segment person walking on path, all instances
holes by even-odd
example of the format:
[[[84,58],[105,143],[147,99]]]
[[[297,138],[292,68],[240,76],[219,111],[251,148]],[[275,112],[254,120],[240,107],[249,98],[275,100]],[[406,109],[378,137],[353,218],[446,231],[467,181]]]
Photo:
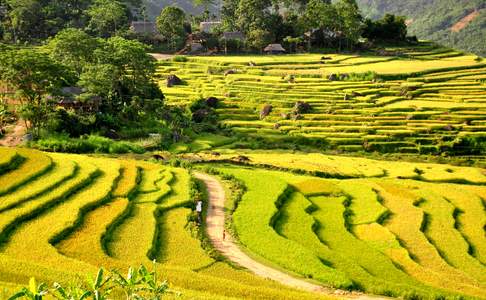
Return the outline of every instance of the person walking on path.
[[[196,205],[196,210],[198,217],[198,223],[201,224],[202,222],[202,207],[203,209],[202,204],[203,204],[201,200],[199,200]]]

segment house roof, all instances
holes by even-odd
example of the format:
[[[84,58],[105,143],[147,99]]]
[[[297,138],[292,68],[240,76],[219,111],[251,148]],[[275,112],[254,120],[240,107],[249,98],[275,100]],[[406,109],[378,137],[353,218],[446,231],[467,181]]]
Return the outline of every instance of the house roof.
[[[243,40],[245,39],[245,35],[241,32],[224,32],[223,35],[223,39],[230,40]]]
[[[135,33],[144,34],[154,34],[158,33],[157,27],[155,22],[149,22],[137,21],[133,21],[131,24],[131,28]]]
[[[281,44],[270,44],[263,50],[266,52],[285,52],[287,51],[283,48]]]

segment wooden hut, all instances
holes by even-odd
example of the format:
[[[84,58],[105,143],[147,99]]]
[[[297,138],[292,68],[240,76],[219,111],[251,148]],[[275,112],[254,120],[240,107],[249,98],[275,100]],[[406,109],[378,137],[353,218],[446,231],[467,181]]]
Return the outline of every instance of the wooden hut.
[[[269,44],[266,48],[265,46],[264,52],[268,54],[282,54],[286,53],[286,51],[282,46],[281,44]]]

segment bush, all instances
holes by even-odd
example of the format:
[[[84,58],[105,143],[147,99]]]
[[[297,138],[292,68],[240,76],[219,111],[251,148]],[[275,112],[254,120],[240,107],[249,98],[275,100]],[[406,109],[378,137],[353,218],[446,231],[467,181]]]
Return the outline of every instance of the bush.
[[[188,58],[184,56],[178,55],[176,56],[174,56],[172,60],[175,62],[187,62],[188,60]]]
[[[132,153],[144,153],[145,149],[142,147],[131,143],[114,141],[110,139],[98,136],[84,136],[80,138],[70,138],[64,135],[57,135],[31,142],[30,146],[44,151],[76,153],[109,153],[113,154]]]
[[[51,115],[48,121],[47,128],[49,132],[65,133],[72,137],[78,137],[84,134],[88,134],[94,129],[97,122],[95,115],[84,116],[78,113],[73,110],[67,110],[63,108],[57,108]]]

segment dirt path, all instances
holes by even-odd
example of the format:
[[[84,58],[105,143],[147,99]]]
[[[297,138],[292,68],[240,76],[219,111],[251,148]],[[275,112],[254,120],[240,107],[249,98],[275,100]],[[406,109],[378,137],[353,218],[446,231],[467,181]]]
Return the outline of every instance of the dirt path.
[[[451,27],[450,30],[453,32],[459,32],[465,28],[473,21],[479,16],[480,12],[477,10],[474,11],[463,18]]]
[[[15,125],[9,126],[11,129],[13,126],[13,130],[0,139],[0,146],[12,147],[16,147],[17,146],[23,142],[23,137],[26,133],[26,129],[25,126],[22,121],[19,120]]]
[[[273,280],[294,288],[343,298],[368,300],[385,299],[384,297],[378,297],[332,289],[308,282],[302,279],[297,278],[267,266],[256,261],[251,258],[242,251],[238,247],[231,237],[226,234],[226,238],[223,241],[223,233],[225,222],[224,206],[225,200],[225,190],[217,179],[204,173],[195,172],[194,176],[205,183],[209,196],[209,202],[206,223],[208,236],[214,247],[226,257],[233,262],[241,266],[246,268],[259,276]]]

